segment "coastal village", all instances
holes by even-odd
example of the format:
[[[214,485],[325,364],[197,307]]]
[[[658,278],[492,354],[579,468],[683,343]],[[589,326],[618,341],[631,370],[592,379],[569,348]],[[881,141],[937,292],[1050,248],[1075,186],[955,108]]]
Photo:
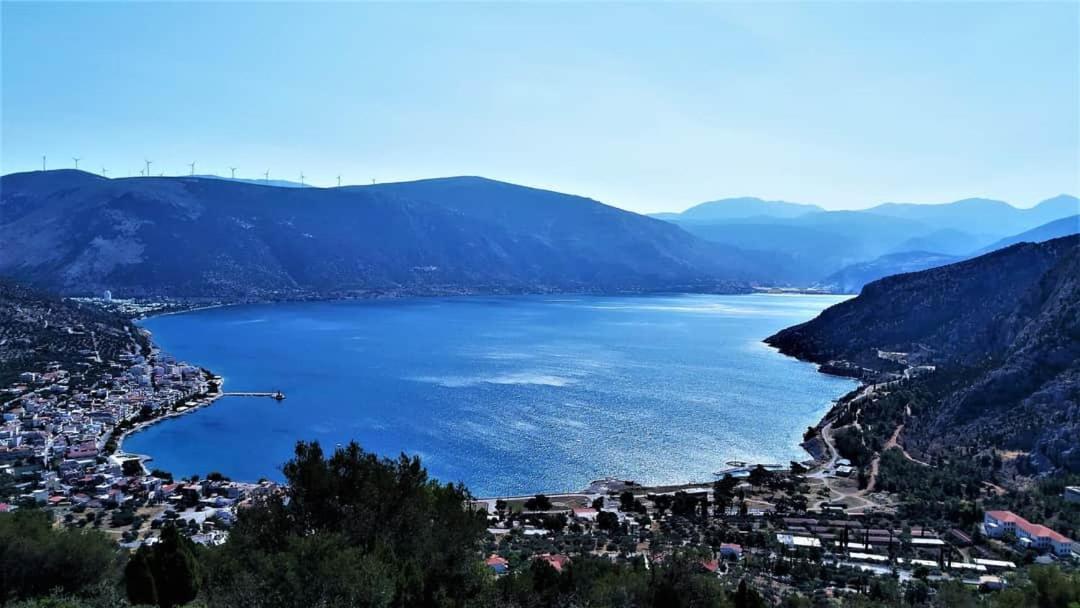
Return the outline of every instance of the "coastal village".
[[[144,350],[133,339],[126,350],[106,358],[95,348],[78,349],[75,361],[45,361],[36,368],[18,372],[13,383],[0,390],[0,514],[22,508],[47,508],[64,526],[100,528],[128,548],[155,542],[162,524],[170,520],[197,542],[208,544],[222,543],[237,506],[277,487],[269,483],[237,483],[212,475],[207,479],[174,480],[169,473],[145,467],[147,457],[123,452],[123,437],[148,425],[207,406],[221,396],[221,379],[196,366],[178,360],[152,346]],[[54,332],[77,339],[92,332],[82,323],[49,328]],[[27,321],[49,327],[48,319],[23,318]],[[23,309],[21,315],[33,317],[33,310]]]

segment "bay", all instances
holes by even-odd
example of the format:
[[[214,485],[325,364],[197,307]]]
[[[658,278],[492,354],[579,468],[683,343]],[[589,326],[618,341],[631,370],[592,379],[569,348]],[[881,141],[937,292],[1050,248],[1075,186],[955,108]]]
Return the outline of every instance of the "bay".
[[[577,490],[593,480],[612,475],[648,484],[707,480],[729,460],[780,463],[807,458],[798,444],[806,427],[817,422],[835,399],[856,386],[854,381],[819,374],[814,366],[785,357],[760,341],[775,331],[809,319],[843,296],[755,294],[734,296],[670,295],[624,297],[542,296],[427,298],[397,300],[279,303],[225,307],[150,318],[143,323],[164,350],[225,377],[225,391],[284,391],[287,400],[226,396],[207,408],[157,424],[126,438],[124,450],[153,456],[152,465],[182,476],[218,471],[237,480],[277,479],[297,440],[317,440],[328,450],[352,440],[381,455],[417,454],[435,478],[466,483],[474,494],[487,496]]]

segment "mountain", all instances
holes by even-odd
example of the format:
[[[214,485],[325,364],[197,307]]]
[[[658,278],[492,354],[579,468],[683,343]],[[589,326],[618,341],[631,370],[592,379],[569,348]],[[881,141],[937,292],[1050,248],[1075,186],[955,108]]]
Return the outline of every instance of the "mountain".
[[[973,248],[958,255],[949,255],[924,251],[904,251],[883,256],[876,259],[847,266],[818,282],[815,286],[842,293],[856,293],[866,284],[886,276],[928,269],[960,261],[1023,242],[1040,242],[1074,234],[1080,233],[1080,215],[1053,221],[1028,231],[1002,239],[980,249]],[[926,244],[930,240],[942,239],[954,242],[959,250],[959,244],[967,241],[959,236],[957,231],[948,230],[935,232],[927,239],[909,239],[904,245]],[[955,249],[948,246],[943,246],[938,249]],[[949,233],[944,238],[941,233]]]
[[[888,254],[867,262],[861,262],[845,267],[822,280],[817,286],[835,293],[858,293],[864,285],[887,276],[924,270],[952,263],[963,259],[957,256],[921,251],[910,251],[898,253]]]
[[[1080,233],[1080,215],[1074,215],[1049,222],[1028,231],[999,240],[976,252],[977,255],[1000,249],[1022,242],[1040,242]]]
[[[587,199],[475,178],[460,178],[353,188],[279,188],[227,180],[186,177],[107,179],[77,170],[11,174],[0,179],[0,274],[63,293],[87,293],[110,289],[118,296],[147,295],[234,298],[387,293],[444,293],[565,290],[741,290],[769,256],[754,256],[702,241],[671,224],[620,210]]]
[[[761,217],[776,218],[792,218],[812,213],[824,211],[824,209],[816,205],[805,204],[782,201],[771,201],[753,197],[738,197],[705,202],[689,208],[680,213],[665,213],[651,214],[659,219],[677,219],[689,221],[718,221]]]
[[[857,297],[827,309],[811,321],[781,331],[765,340],[786,354],[827,365],[832,369],[866,369],[882,375],[897,371],[898,363],[935,366],[933,373],[913,379],[927,394],[926,405],[908,420],[904,435],[908,448],[924,454],[939,454],[965,445],[974,449],[989,447],[1022,452],[1028,464],[1042,470],[1058,468],[1080,471],[1080,384],[1080,235],[1038,243],[1022,243],[962,262],[920,272],[889,277],[867,284]]]
[[[922,223],[851,211],[831,211],[807,214],[794,218],[754,218],[736,219],[723,222],[698,222],[679,219],[673,222],[687,231],[705,240],[743,249],[778,253],[789,257],[792,263],[786,269],[791,280],[810,285],[846,266],[875,258],[891,252],[904,241],[931,232],[931,228]]]
[[[860,211],[826,211],[810,206],[781,203],[779,208],[791,213],[768,216],[760,203],[732,204],[728,214],[691,213],[694,209],[678,214],[658,214],[654,216],[677,225],[705,240],[750,251],[770,252],[787,256],[790,262],[775,279],[806,285],[839,285],[842,290],[857,290],[864,280],[871,280],[896,273],[924,269],[1005,245],[999,239],[1035,228],[1040,225],[1076,216],[1080,201],[1069,195],[1061,195],[1042,202],[1030,209],[1018,209],[1004,202],[985,199],[971,199],[936,205],[888,203]],[[1066,221],[1051,229],[1030,235],[1029,239],[1043,240],[1068,233]],[[735,199],[739,201],[755,201],[759,199]],[[743,215],[740,209],[755,215]],[[708,212],[710,203],[702,206]]]
[[[966,199],[944,204],[885,203],[865,210],[870,213],[926,223],[940,229],[953,229],[979,234],[1014,234],[1063,217],[1080,214],[1080,200],[1072,196],[1060,195],[1044,201],[1029,209],[1016,208],[1002,201],[978,198]]]
[[[996,235],[974,234],[955,229],[942,229],[905,240],[894,248],[894,253],[917,252],[930,252],[953,256],[960,256],[967,255],[995,241]]]

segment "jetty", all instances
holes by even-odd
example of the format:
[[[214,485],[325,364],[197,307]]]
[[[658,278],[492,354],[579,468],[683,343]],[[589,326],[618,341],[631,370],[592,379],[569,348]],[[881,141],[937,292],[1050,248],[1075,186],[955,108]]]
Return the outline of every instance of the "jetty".
[[[280,402],[285,399],[285,394],[280,391],[275,391],[273,392],[222,392],[222,396],[254,397],[269,397]]]

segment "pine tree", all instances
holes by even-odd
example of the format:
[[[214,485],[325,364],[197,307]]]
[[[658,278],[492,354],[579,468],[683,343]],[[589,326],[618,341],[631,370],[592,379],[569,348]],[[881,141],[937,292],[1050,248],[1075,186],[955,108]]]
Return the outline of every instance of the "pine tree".
[[[124,573],[127,595],[130,602],[137,605],[158,605],[158,599],[156,587],[150,563],[148,547],[142,546],[135,554],[127,564]]]

